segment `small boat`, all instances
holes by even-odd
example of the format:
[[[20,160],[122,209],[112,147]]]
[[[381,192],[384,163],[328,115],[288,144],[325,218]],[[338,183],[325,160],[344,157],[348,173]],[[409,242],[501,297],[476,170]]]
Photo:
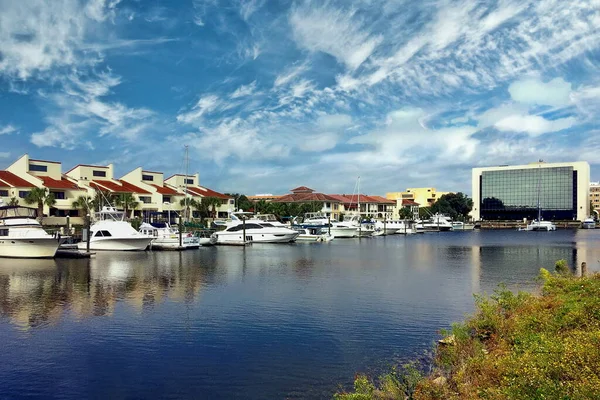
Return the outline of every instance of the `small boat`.
[[[330,221],[330,218],[321,213],[306,213],[301,226],[306,227],[329,227],[330,234],[335,238],[352,238],[358,236],[358,227],[352,222],[338,222]]]
[[[334,237],[325,230],[328,228],[312,227],[293,227],[299,234],[296,240],[300,242],[327,242],[332,241]]]
[[[582,223],[582,229],[595,229],[596,227],[596,223],[594,219],[590,217],[589,217],[585,219],[584,220]]]
[[[144,223],[140,226],[139,231],[141,234],[151,236],[154,238],[151,243],[151,248],[157,250],[176,250],[195,249],[199,248],[200,244],[199,238],[190,233],[182,233],[181,238],[180,238],[178,229],[174,229],[168,222],[154,222],[150,223]]]
[[[99,212],[95,214],[95,221],[90,228],[89,240],[90,242],[90,250],[99,251],[142,251],[149,247],[154,237],[137,232],[128,222],[124,221],[124,213],[112,207],[104,207]],[[83,250],[87,249],[87,243],[82,241],[77,244],[78,249]]]
[[[36,219],[37,215],[37,210],[32,208],[17,206],[3,206],[0,198],[0,257],[23,258],[53,258],[57,251],[62,240],[47,233]]]
[[[436,214],[432,215],[430,219],[426,220],[418,221],[415,226],[417,232],[427,232],[448,231],[452,230],[453,226],[449,218],[442,214]]]
[[[474,230],[475,228],[475,224],[469,223],[465,223],[461,221],[454,221],[450,224],[452,224],[452,230],[454,231],[467,230]]]

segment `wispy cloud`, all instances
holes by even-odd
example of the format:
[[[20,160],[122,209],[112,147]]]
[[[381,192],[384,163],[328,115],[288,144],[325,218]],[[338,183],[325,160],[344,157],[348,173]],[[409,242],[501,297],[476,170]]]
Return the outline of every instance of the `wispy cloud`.
[[[18,131],[14,126],[9,124],[9,125],[4,126],[0,126],[0,135],[2,135],[14,133]]]

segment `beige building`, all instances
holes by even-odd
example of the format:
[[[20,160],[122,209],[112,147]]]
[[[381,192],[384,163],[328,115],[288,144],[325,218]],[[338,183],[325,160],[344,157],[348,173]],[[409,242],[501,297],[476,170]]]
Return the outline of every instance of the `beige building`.
[[[165,180],[165,184],[181,193],[185,193],[187,188],[187,195],[199,202],[206,197],[219,199],[221,202],[220,206],[216,209],[217,218],[227,218],[230,214],[230,213],[235,211],[235,199],[229,196],[199,185],[199,174],[197,173],[193,175],[183,175],[179,174],[173,175]],[[197,217],[197,211],[193,211],[193,216]]]
[[[579,162],[557,163],[537,162],[525,165],[503,166],[476,168],[472,169],[472,195],[474,204],[472,215],[475,220],[511,220],[536,219],[539,212],[544,220],[582,220],[590,215],[590,167],[588,162]]]
[[[590,190],[590,203],[591,207],[590,214],[594,213],[597,217],[600,210],[600,182],[591,182],[589,192]]]
[[[56,203],[51,207],[44,205],[44,214],[49,217],[44,219],[44,223],[50,225],[61,225],[66,223],[66,216],[75,218],[70,222],[77,224],[82,222],[79,217],[79,210],[73,209],[72,204],[78,197],[86,195],[86,189],[79,186],[76,181],[70,178],[62,173],[62,167],[60,162],[32,159],[26,154],[25,154],[8,167],[6,171],[29,183],[31,187],[15,190],[20,205],[26,205],[24,198],[33,187],[47,188],[52,195],[53,193]]]

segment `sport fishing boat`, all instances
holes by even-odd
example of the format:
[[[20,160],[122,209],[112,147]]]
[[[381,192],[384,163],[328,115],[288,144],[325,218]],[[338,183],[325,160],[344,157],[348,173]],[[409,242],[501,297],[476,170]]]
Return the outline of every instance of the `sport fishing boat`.
[[[239,212],[230,214],[232,221],[228,223],[226,229],[222,231],[216,232],[212,235],[217,244],[231,244],[236,245],[248,243],[290,243],[296,240],[300,233],[284,226],[276,226],[270,223],[262,221],[252,217],[252,213]]]
[[[36,209],[19,206],[5,206],[0,198],[0,257],[25,258],[53,258],[55,255],[62,239],[59,239],[47,233],[36,219],[37,215]]]
[[[112,207],[104,206],[101,211],[95,214],[95,221],[90,228],[90,250],[101,251],[142,251],[149,247],[154,237],[137,232],[129,223],[124,220],[124,213]],[[78,249],[85,250],[87,246],[87,242],[79,242],[77,245]]]
[[[200,244],[199,238],[190,233],[182,233],[180,242],[179,230],[174,228],[167,222],[153,222],[151,223],[143,223],[139,229],[139,233],[150,236],[154,238],[151,243],[151,248],[158,250],[179,250],[199,248]]]

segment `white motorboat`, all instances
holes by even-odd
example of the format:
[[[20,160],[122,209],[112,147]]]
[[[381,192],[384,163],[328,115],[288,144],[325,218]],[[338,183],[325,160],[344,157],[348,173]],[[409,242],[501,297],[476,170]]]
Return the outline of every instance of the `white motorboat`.
[[[111,207],[103,207],[101,211],[95,214],[95,221],[90,228],[90,250],[101,251],[142,251],[146,249],[154,239],[154,236],[145,235],[138,232],[127,222],[123,220],[124,213]],[[85,250],[88,245],[83,241],[77,244],[78,249]]]
[[[474,230],[475,226],[475,224],[469,223],[465,223],[461,221],[454,221],[450,224],[452,224],[452,230],[456,231],[465,230]]]
[[[426,220],[417,221],[416,226],[415,225],[417,231],[425,232],[434,231],[450,231],[453,227],[451,222],[449,218],[442,214],[435,213],[437,214],[432,215],[430,219]]]
[[[556,227],[552,222],[548,221],[533,220],[524,230],[527,231],[555,231]]]
[[[336,222],[332,222],[328,217],[321,213],[306,213],[301,225],[307,227],[329,227],[330,234],[335,238],[352,238],[358,236],[358,226],[353,226],[356,225],[352,223]]]
[[[37,213],[36,209],[19,206],[3,206],[2,200],[0,200],[0,257],[25,258],[50,258],[54,257],[60,244],[61,240],[47,233],[36,219]]]
[[[139,231],[141,234],[151,236],[154,238],[151,243],[151,248],[157,250],[178,250],[199,248],[200,244],[199,238],[190,233],[182,233],[181,238],[180,238],[178,229],[174,229],[168,222],[154,222],[152,223],[144,223],[140,226]]]
[[[274,226],[289,228],[291,226],[281,222],[277,219],[275,215],[271,214],[258,214],[254,216],[255,219],[271,224]]]
[[[251,213],[231,213],[232,220],[223,231],[215,232],[212,237],[216,240],[216,244],[229,244],[262,243],[285,243],[294,242],[299,235],[299,232],[288,228],[271,224],[251,217]],[[245,230],[245,238],[244,235],[244,228]]]
[[[392,235],[398,233],[403,233],[408,230],[408,226],[402,221],[387,220],[383,221],[378,219],[375,223],[376,229],[384,231],[384,235]]]
[[[304,242],[327,242],[332,241],[334,237],[326,231],[326,228],[314,227],[294,227],[293,229],[300,233],[299,234],[296,240]]]
[[[582,229],[595,229],[596,227],[596,223],[594,219],[590,217],[589,217],[585,219],[584,220],[582,223]]]

